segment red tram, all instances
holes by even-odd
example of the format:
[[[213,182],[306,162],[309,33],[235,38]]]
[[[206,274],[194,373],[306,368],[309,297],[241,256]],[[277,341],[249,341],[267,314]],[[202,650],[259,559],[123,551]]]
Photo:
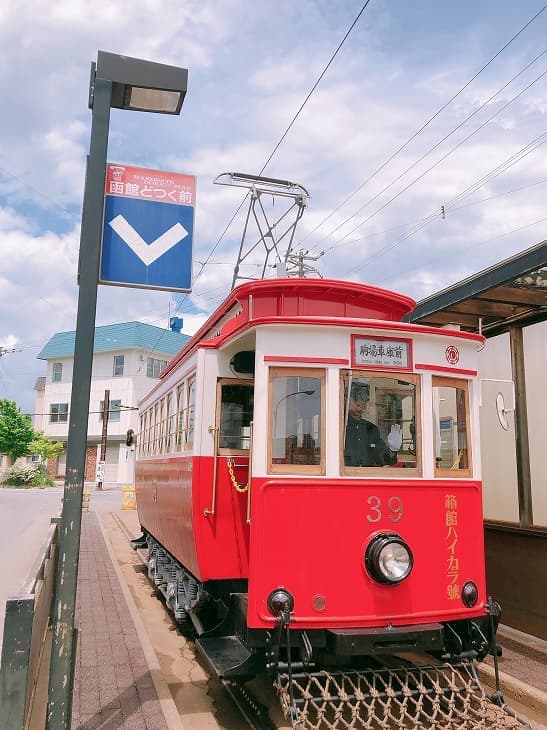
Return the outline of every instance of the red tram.
[[[192,633],[219,677],[249,677],[262,669],[297,660],[313,666],[356,666],[367,657],[421,649],[445,659],[482,658],[493,649],[499,607],[486,596],[479,439],[477,352],[484,338],[457,330],[414,325],[402,320],[415,306],[409,297],[370,286],[342,281],[307,279],[275,279],[250,282],[236,288],[162,373],[160,383],[142,400],[137,448],[136,487],[139,520],[149,552],[149,573],[184,632]]]

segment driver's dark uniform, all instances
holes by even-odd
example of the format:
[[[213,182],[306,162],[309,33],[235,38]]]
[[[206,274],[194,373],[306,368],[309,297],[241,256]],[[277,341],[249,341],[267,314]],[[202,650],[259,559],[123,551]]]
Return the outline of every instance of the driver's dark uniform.
[[[370,421],[362,419],[355,419],[349,416],[347,421],[344,450],[344,462],[346,466],[384,466],[393,463],[393,457],[380,435],[378,427]]]

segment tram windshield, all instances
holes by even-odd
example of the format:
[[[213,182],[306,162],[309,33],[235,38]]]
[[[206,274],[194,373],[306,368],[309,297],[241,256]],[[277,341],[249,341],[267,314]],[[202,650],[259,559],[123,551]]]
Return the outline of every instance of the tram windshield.
[[[271,409],[270,418],[271,438],[270,447],[272,471],[285,471],[292,465],[303,467],[308,471],[313,467],[312,472],[317,474],[323,467],[323,417],[322,407],[325,376],[324,372],[310,369],[276,368],[271,371],[270,386],[271,390],[270,397]]]
[[[341,376],[342,424],[341,432],[343,457],[343,471],[351,472],[355,468],[390,467],[417,468],[417,413],[418,386],[416,377],[405,373],[403,377],[360,371],[343,371]]]

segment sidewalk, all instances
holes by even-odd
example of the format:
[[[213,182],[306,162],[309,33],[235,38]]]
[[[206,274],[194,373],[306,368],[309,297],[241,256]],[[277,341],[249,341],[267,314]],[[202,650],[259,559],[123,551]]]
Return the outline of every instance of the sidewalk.
[[[72,730],[122,730],[173,730],[182,727],[167,687],[163,685],[154,653],[148,645],[132,598],[120,578],[119,569],[102,532],[100,510],[83,512],[77,597],[77,620],[80,629],[75,671],[72,717]],[[92,499],[98,505],[99,499]]]

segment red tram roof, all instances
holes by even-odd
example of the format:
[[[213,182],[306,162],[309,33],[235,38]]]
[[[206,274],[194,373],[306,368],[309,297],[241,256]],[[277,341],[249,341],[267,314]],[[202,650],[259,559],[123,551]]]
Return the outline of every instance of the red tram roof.
[[[161,377],[167,376],[189,352],[201,342],[215,336],[230,334],[255,320],[272,319],[286,320],[295,317],[316,317],[352,319],[368,319],[398,322],[415,308],[415,301],[410,297],[388,290],[355,282],[328,279],[276,278],[248,282],[236,287],[162,372]],[[240,313],[227,320],[226,316],[238,305],[241,309]]]

